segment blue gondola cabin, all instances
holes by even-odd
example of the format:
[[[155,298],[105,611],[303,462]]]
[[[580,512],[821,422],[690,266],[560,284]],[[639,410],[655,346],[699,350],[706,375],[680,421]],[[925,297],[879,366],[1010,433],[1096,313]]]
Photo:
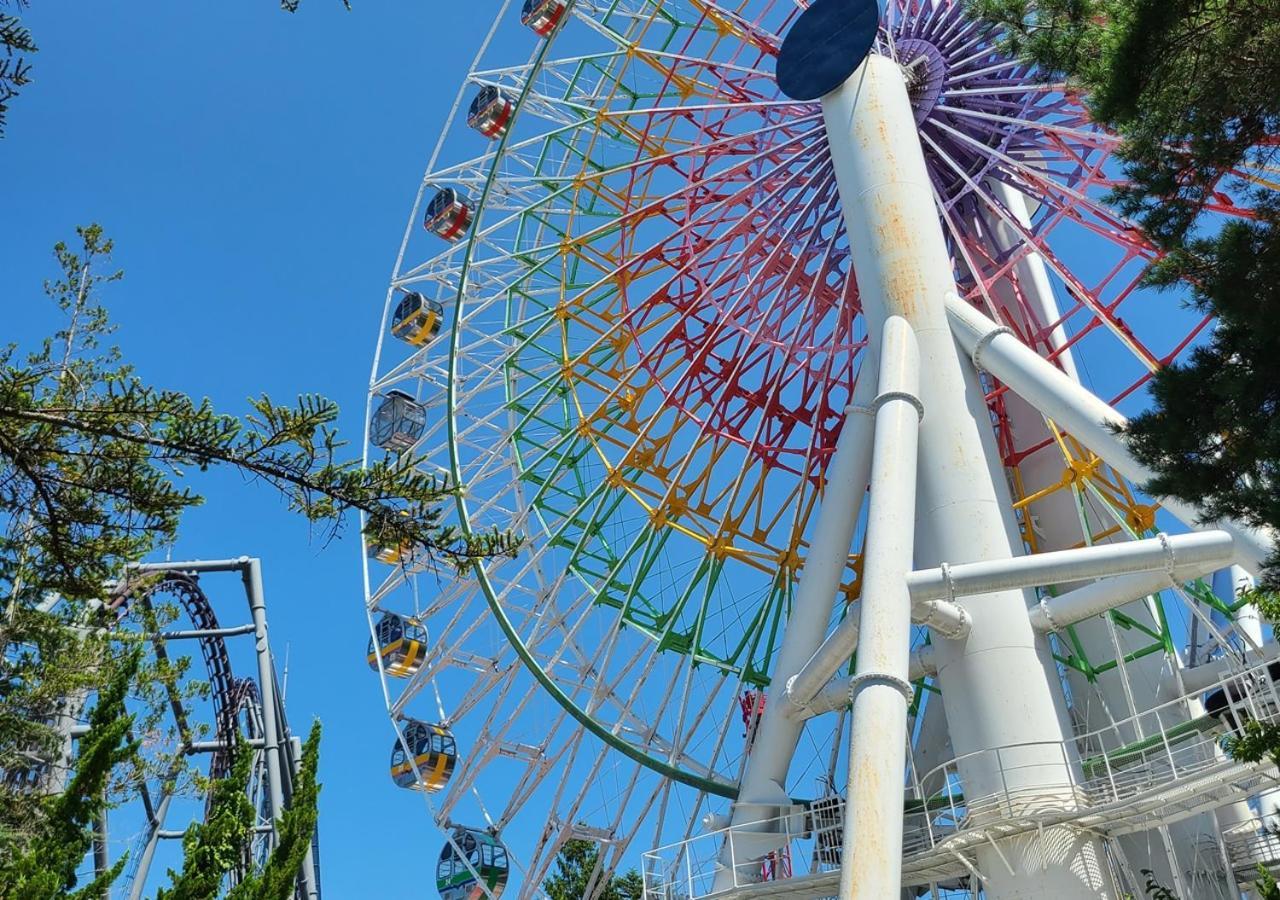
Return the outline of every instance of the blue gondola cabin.
[[[402,729],[403,740],[397,739],[391,755],[390,769],[391,777],[396,785],[403,788],[422,790],[432,793],[442,790],[447,784],[453,773],[457,759],[456,743],[450,731],[445,727],[416,720],[407,720]]]
[[[459,240],[470,226],[473,218],[473,207],[452,188],[447,187],[438,191],[432,198],[428,205],[423,224],[425,229],[445,240],[453,242]]]
[[[562,18],[567,7],[565,0],[525,0],[522,11],[521,20],[525,26],[530,28],[537,34],[542,37],[550,35]]]
[[[485,887],[494,898],[500,895],[507,881],[509,866],[506,849],[496,837],[486,831],[458,828],[453,832],[453,843],[445,843],[437,867],[437,886],[442,900],[485,900]],[[458,845],[461,855],[454,848],[454,844]],[[463,857],[470,866],[470,870],[463,861]]]
[[[416,346],[425,346],[438,336],[442,326],[444,311],[443,305],[416,292],[411,292],[404,295],[393,311],[391,328],[392,336]]]
[[[426,422],[426,409],[408,393],[393,389],[388,392],[374,413],[370,428],[370,439],[377,447],[399,453],[409,450],[424,433]]]
[[[488,85],[482,88],[470,104],[467,120],[468,126],[491,139],[501,138],[509,128],[514,112],[514,101],[496,86]]]
[[[380,656],[383,670],[392,677],[408,677],[421,669],[425,657],[426,643],[426,633],[424,627],[412,620],[389,612],[383,614],[375,627],[375,635],[368,644],[367,660],[371,669],[377,671]]]

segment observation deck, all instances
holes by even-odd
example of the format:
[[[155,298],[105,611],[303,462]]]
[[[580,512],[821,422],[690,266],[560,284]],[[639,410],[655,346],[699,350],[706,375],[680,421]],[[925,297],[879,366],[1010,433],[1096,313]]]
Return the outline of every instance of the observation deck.
[[[1220,744],[1241,722],[1280,722],[1280,694],[1265,663],[1226,676],[1206,692],[1226,699],[1218,715],[1189,716],[1195,697],[1184,697],[1059,744],[1013,745],[961,756],[930,771],[913,785],[904,804],[903,885],[946,884],[979,872],[973,850],[981,845],[1051,827],[1083,829],[1111,837],[1164,825],[1246,798],[1274,784],[1269,761],[1248,764],[1228,757]],[[786,810],[780,816],[735,829],[712,831],[644,854],[645,900],[696,900],[700,898],[829,897],[837,891],[844,816],[844,798],[828,797]],[[1242,878],[1255,874],[1258,863],[1280,872],[1280,836],[1246,827],[1227,839],[1232,866]],[[963,792],[964,772],[998,773],[1000,788],[970,799]],[[726,847],[734,873],[734,887],[714,892],[712,886]],[[1043,783],[1032,770],[1076,772],[1075,784]],[[772,836],[776,846],[761,857],[759,847],[768,840],[761,831]],[[1035,788],[1015,787],[1035,779]]]

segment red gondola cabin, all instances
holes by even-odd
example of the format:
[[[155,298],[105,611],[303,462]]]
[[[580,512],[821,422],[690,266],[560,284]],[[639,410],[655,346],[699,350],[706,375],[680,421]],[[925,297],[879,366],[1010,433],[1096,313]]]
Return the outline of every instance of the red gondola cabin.
[[[490,139],[501,138],[508,130],[514,113],[514,101],[496,86],[488,85],[482,88],[473,100],[470,106],[467,119],[467,125]]]

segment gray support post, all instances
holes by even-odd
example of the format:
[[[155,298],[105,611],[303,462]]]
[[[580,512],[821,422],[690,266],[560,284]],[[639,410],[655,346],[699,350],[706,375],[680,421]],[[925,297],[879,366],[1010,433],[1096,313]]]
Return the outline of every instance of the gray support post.
[[[128,900],[141,900],[150,869],[173,794],[171,785],[167,780],[163,789],[164,793],[156,809],[154,819],[151,823],[147,841],[139,858],[139,862],[133,877]]]
[[[272,819],[278,822],[283,812],[282,772],[280,738],[276,711],[275,680],[268,638],[266,613],[260,560],[256,558],[246,560],[242,573],[248,594],[254,629],[260,695],[264,710],[263,721],[264,745],[267,765]]]
[[[108,844],[108,837],[107,810],[104,802],[103,807],[96,816],[94,823],[94,831],[93,850],[95,878],[106,874],[110,867]],[[101,894],[101,900],[110,900],[111,894],[109,885]]]

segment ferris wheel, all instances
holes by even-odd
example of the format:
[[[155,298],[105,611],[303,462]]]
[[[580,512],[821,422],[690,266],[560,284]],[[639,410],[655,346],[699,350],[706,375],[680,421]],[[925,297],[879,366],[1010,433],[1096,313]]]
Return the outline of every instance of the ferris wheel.
[[[478,51],[419,188],[384,307],[370,390],[368,452],[405,454],[458,489],[446,518],[468,533],[510,529],[524,538],[518,553],[451,574],[399,547],[370,547],[365,570],[370,666],[380,673],[393,722],[391,782],[420,790],[442,837],[437,881],[442,897],[536,896],[560,848],[578,838],[600,849],[592,890],[617,870],[643,867],[647,897],[730,896],[795,884],[798,897],[835,895],[851,727],[850,698],[865,675],[848,659],[795,711],[779,708],[803,629],[811,633],[802,664],[826,634],[854,631],[863,590],[870,446],[839,452],[853,428],[912,392],[885,388],[888,326],[859,290],[877,227],[849,198],[850,141],[831,139],[833,123],[855,117],[865,85],[812,100],[784,96],[774,75],[781,45],[808,5],[786,0],[507,0]],[[869,62],[906,88],[902,126],[922,153],[926,229],[939,225],[952,318],[977,329],[967,383],[979,390],[982,472],[1020,555],[1112,544],[1162,559],[1132,596],[1066,622],[1039,580],[1042,618],[1005,674],[1009,691],[975,691],[981,667],[951,645],[982,623],[957,601],[954,578],[910,630],[903,734],[886,740],[907,765],[902,884],[1002,895],[1001,843],[1032,838],[986,830],[979,798],[1003,797],[1005,820],[1061,829],[1096,771],[1128,767],[1154,736],[1180,774],[1170,732],[1199,735],[1194,758],[1225,766],[1187,684],[1206,690],[1257,663],[1263,629],[1229,585],[1215,593],[1206,560],[1229,573],[1220,543],[1202,551],[1164,533],[1184,530],[1086,437],[984,366],[1011,335],[1065,378],[1126,413],[1140,410],[1149,376],[1203,339],[1212,321],[1142,286],[1156,251],[1103,201],[1120,177],[1115,137],[1091,123],[1080,97],[1001,53],[996,34],[956,0],[891,0],[879,21]],[[1154,811],[1084,824],[1082,858],[1102,872],[1073,896],[1096,896],[1151,867],[1195,897],[1232,896],[1221,807],[1258,789],[1234,768],[1235,794],[1212,782],[1171,814]],[[1073,775],[1031,814],[1007,783],[1055,768],[1040,753],[1051,744]],[[1224,185],[1214,214],[1249,216]]]

